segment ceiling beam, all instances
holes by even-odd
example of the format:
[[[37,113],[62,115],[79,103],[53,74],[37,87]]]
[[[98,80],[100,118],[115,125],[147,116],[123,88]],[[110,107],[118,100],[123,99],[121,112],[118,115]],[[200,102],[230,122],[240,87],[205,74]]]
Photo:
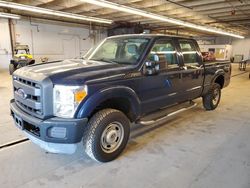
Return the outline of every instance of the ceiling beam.
[[[189,7],[193,7],[192,8],[195,6],[202,6],[214,3],[225,2],[225,0],[199,0],[193,1],[187,0],[189,1],[183,1],[178,3]]]
[[[24,4],[32,6],[38,6],[43,4],[46,3],[53,1],[55,0],[41,0],[37,1],[31,0],[14,0],[13,2],[17,3]]]
[[[235,19],[239,19],[250,18],[250,15],[240,14],[232,16],[225,15],[213,17],[211,15],[211,18],[213,18],[217,20],[219,19],[220,20],[224,20]]]
[[[245,23],[243,22],[249,23],[250,22],[250,18],[247,18],[243,19],[235,19],[223,20],[219,20],[214,22],[210,22],[210,24],[215,23],[222,23],[235,22],[233,23],[237,22],[240,22]]]
[[[250,5],[246,3],[241,3],[241,2],[237,0],[235,1],[227,1],[220,3],[215,3],[202,6],[199,6],[193,7],[193,10],[198,11],[204,11],[216,9],[221,8],[225,8],[235,6]]]

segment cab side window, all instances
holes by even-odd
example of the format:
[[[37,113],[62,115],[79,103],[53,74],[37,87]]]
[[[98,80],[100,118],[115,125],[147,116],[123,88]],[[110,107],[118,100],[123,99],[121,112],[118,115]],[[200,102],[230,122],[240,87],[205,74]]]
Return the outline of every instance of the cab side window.
[[[180,45],[183,56],[184,64],[197,64],[198,62],[198,56],[195,46],[192,41],[180,41]]]
[[[154,55],[157,55],[159,60],[158,59],[160,66],[160,70],[163,70],[171,67],[172,66],[178,66],[176,55],[176,51],[174,46],[171,42],[170,40],[166,40],[160,39],[161,40],[157,40],[153,46],[149,55],[148,59],[151,60]]]

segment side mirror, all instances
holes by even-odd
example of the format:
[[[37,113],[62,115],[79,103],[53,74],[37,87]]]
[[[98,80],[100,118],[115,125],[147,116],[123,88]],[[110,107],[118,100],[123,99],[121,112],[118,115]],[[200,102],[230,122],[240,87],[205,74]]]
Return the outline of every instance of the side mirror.
[[[145,75],[156,75],[160,70],[159,60],[159,56],[156,54],[151,54],[153,55],[149,58],[150,59],[146,61],[144,67],[144,71]]]
[[[145,74],[148,75],[155,75],[159,73],[160,67],[158,62],[156,61],[148,61],[146,62],[145,63]]]

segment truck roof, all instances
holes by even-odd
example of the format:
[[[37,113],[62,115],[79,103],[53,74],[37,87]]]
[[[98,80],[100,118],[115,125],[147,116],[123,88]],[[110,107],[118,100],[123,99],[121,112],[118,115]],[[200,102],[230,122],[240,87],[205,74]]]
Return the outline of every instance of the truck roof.
[[[151,38],[158,37],[162,37],[160,36],[164,37],[179,38],[192,39],[192,38],[184,36],[177,35],[173,35],[157,34],[147,34],[141,33],[143,34],[128,34],[118,35],[107,37],[109,38],[113,38],[128,37],[143,37],[141,38],[147,37]]]

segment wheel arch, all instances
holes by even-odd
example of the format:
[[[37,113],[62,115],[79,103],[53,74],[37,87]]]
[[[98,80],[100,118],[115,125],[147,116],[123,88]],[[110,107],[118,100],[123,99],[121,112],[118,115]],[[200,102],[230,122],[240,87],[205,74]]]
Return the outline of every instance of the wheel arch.
[[[103,89],[97,92],[91,96],[85,101],[81,104],[77,113],[77,118],[89,117],[87,118],[89,118],[93,116],[96,112],[105,108],[113,108],[122,111],[130,120],[132,122],[136,120],[140,113],[140,101],[135,92],[135,91],[128,87],[124,86],[118,86],[114,87]]]
[[[223,86],[224,88],[225,80],[225,72],[222,70],[218,70],[215,74],[214,79],[213,77],[212,83],[216,83],[220,85],[222,90]]]

